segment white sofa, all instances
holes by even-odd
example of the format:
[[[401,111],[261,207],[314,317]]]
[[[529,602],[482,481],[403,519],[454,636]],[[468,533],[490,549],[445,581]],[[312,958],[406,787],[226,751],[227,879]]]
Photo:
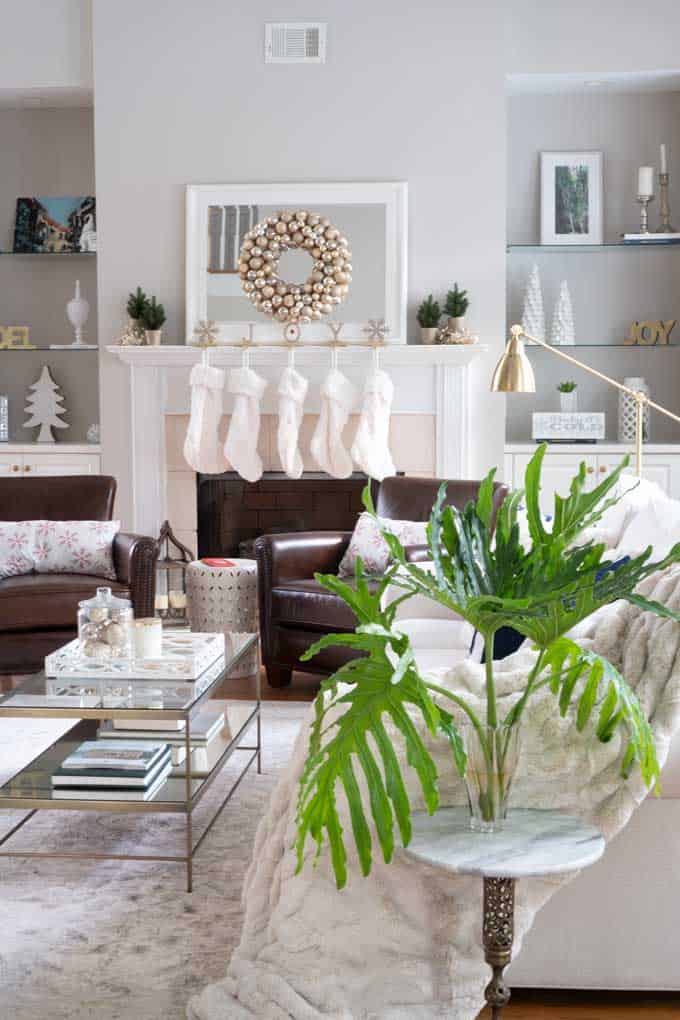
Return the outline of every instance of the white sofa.
[[[559,891],[538,916],[517,959],[507,974],[514,987],[680,991],[680,972],[676,934],[680,901],[680,738],[672,746],[662,774],[661,797],[649,796],[599,863]],[[680,541],[680,504],[653,490],[640,488],[625,507],[617,509],[597,532],[618,553],[631,553],[653,541],[658,556],[673,540]],[[416,596],[400,606],[397,627],[410,636],[418,664],[423,671],[455,663],[469,654],[473,629],[436,604]]]

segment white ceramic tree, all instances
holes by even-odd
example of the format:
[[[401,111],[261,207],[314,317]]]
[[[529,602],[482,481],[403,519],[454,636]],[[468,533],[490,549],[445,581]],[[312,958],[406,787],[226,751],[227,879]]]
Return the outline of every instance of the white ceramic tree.
[[[550,341],[554,345],[575,345],[575,331],[573,311],[569,288],[566,280],[563,280],[560,287],[559,297],[554,309]]]
[[[54,442],[52,428],[69,428],[68,424],[63,421],[57,416],[67,411],[62,405],[63,397],[59,392],[59,388],[52,378],[47,365],[45,365],[38,380],[28,388],[34,392],[27,397],[28,401],[25,411],[32,416],[24,424],[25,428],[40,426],[37,442]]]
[[[525,332],[541,340],[545,340],[545,320],[540,277],[538,266],[534,264],[531,271],[525,292],[521,325]]]

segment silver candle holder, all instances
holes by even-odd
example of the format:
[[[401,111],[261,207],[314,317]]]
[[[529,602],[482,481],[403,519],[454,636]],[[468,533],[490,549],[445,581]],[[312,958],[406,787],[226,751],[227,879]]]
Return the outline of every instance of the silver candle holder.
[[[658,233],[676,233],[675,228],[671,225],[670,218],[670,207],[668,194],[669,188],[669,173],[659,173],[659,180],[660,212],[661,223],[657,230]]]
[[[651,195],[638,195],[637,201],[640,206],[640,234],[649,234],[649,227],[648,206],[655,196]]]

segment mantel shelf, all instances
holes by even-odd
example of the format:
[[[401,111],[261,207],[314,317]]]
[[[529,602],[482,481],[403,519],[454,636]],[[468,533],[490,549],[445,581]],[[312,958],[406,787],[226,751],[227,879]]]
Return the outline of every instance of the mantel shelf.
[[[657,250],[667,248],[680,249],[680,241],[664,241],[632,242],[614,241],[601,244],[581,244],[545,245],[533,242],[512,244],[506,246],[507,254],[532,252],[549,254],[554,253],[565,254],[597,254],[616,250],[620,251],[627,250],[631,251],[650,250]]]
[[[0,257],[10,256],[22,258],[43,257],[47,256],[52,257],[95,257],[98,252],[80,251],[64,251],[54,252],[50,251],[36,252],[16,252],[12,250],[4,250],[0,249]]]
[[[489,350],[488,344],[450,345],[389,344],[380,349],[381,365],[424,367],[439,365],[462,368]],[[201,359],[202,349],[188,345],[163,345],[156,347],[109,345],[106,350],[126,364],[139,367],[156,367],[191,366]],[[285,365],[288,358],[287,348],[256,344],[250,348],[250,363],[256,365]],[[309,344],[300,345],[295,351],[296,365],[330,364],[331,350],[328,344]],[[218,346],[208,348],[210,363],[215,366],[229,366],[241,364],[242,352],[238,346]],[[359,359],[369,364],[373,350],[364,346],[352,346],[351,340],[346,347],[338,348],[338,360],[340,365],[356,364]]]
[[[647,351],[654,349],[673,350],[676,348],[680,349],[680,344],[652,344],[648,345],[640,344],[627,344],[617,343],[613,344],[603,343],[576,343],[572,345],[553,345],[557,351],[565,350],[568,352],[575,349],[606,350]],[[546,348],[526,341],[524,350],[532,352],[545,352]]]

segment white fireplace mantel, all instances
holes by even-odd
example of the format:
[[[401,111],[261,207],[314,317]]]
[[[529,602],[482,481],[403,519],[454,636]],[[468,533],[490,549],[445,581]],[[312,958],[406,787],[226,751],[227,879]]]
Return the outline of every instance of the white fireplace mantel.
[[[106,351],[129,366],[132,447],[129,452],[132,484],[133,527],[142,533],[156,534],[166,514],[166,469],[164,417],[166,413],[187,412],[189,404],[189,371],[202,357],[201,349],[187,345],[146,347],[112,345]],[[390,344],[380,350],[380,364],[391,373],[395,386],[394,411],[404,413],[427,413],[435,416],[436,473],[439,477],[466,478],[469,468],[471,395],[468,367],[474,359],[488,351],[487,345],[434,345],[430,346]],[[315,399],[315,386],[331,363],[328,345],[309,345],[300,346],[295,353],[295,365],[311,379],[310,402]],[[350,344],[338,350],[338,366],[360,387],[373,358],[371,349]],[[262,345],[249,349],[250,365],[273,382],[289,357],[286,348]],[[219,367],[234,367],[241,364],[242,352],[237,347],[209,348],[210,364]]]

